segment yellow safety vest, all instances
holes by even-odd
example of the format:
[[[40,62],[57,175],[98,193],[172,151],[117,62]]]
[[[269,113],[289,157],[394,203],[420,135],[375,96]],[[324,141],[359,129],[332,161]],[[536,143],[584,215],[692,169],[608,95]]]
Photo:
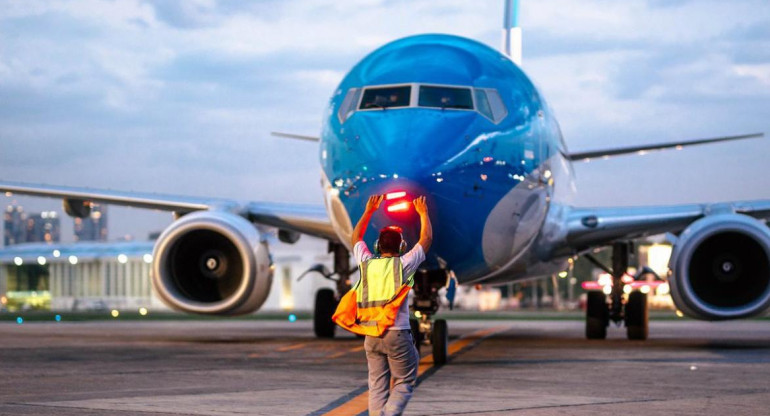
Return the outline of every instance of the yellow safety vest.
[[[400,257],[385,257],[381,258],[373,258],[360,264],[360,279],[352,289],[342,298],[332,319],[340,326],[352,332],[363,335],[380,336],[390,327],[394,324],[398,312],[413,285],[413,274],[404,278],[402,265]]]

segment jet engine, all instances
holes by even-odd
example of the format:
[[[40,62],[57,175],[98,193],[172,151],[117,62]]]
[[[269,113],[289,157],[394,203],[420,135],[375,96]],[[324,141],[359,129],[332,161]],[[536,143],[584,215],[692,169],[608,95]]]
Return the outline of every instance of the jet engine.
[[[679,309],[688,316],[705,320],[719,320],[743,318],[762,313],[770,307],[770,229],[763,223],[751,217],[733,213],[708,216],[697,221],[684,230],[674,248],[670,262],[671,275],[669,281],[672,298]]]
[[[272,281],[272,266],[266,243],[262,241],[256,228],[244,218],[227,212],[202,211],[188,214],[175,222],[162,233],[155,246],[152,281],[157,294],[168,306],[181,311],[203,314],[234,315],[250,313],[258,309],[264,302],[268,295]]]

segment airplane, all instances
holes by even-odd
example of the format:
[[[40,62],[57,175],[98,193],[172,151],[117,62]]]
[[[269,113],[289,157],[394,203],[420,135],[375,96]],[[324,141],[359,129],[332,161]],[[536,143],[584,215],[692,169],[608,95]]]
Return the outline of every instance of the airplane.
[[[350,240],[353,224],[362,214],[369,195],[385,195],[384,207],[373,216],[366,240],[371,242],[377,230],[388,225],[401,225],[407,241],[416,241],[419,226],[409,201],[425,194],[434,230],[433,244],[415,277],[413,309],[421,314],[412,329],[431,344],[435,363],[446,362],[448,331],[446,321],[433,318],[439,308],[438,290],[453,280],[465,285],[495,285],[549,276],[567,269],[575,257],[601,247],[612,247],[612,265],[602,265],[614,277],[611,293],[589,292],[586,315],[586,336],[590,339],[605,339],[610,322],[626,324],[628,339],[648,338],[647,295],[636,289],[624,296],[622,279],[628,267],[631,239],[668,232],[676,239],[668,278],[674,303],[685,314],[696,319],[713,320],[738,319],[762,314],[770,308],[770,230],[763,221],[770,218],[770,200],[643,207],[577,207],[570,204],[576,192],[573,162],[763,136],[750,134],[570,153],[550,107],[521,68],[521,30],[518,24],[518,1],[506,0],[502,52],[468,38],[444,34],[416,35],[390,42],[367,55],[350,70],[333,93],[319,137],[282,133],[277,135],[318,142],[324,204],[305,205],[153,194],[0,181],[0,192],[62,199],[66,213],[77,218],[88,216],[92,202],[171,211],[176,219],[159,237],[154,248],[152,282],[157,295],[171,308],[188,313],[226,315],[246,314],[258,310],[267,297],[272,281],[272,266],[264,228],[275,230],[281,242],[294,243],[304,234],[327,240],[334,257],[334,271],[322,273],[337,283],[335,289],[321,289],[316,293],[313,324],[317,337],[333,337],[336,329],[330,318],[341,295],[351,288]]]

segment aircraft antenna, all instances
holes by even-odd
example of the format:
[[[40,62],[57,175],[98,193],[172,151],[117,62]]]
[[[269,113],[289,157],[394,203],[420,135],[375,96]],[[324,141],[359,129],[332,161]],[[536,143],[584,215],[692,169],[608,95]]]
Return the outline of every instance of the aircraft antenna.
[[[519,4],[520,0],[504,0],[505,5],[502,38],[502,52],[506,55],[510,57],[513,62],[520,66],[522,61],[522,32],[519,26]]]

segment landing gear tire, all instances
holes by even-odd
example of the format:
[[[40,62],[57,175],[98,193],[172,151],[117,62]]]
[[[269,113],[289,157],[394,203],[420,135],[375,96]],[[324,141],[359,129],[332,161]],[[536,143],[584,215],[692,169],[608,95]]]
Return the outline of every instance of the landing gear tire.
[[[335,330],[336,326],[331,319],[337,307],[337,299],[336,301],[334,290],[325,288],[319,290],[316,294],[313,321],[315,335],[319,338],[333,338],[335,334]]]
[[[411,332],[416,349],[419,357],[420,355],[420,347],[423,335],[420,331],[419,325],[419,320],[415,319],[410,319],[410,324]]]
[[[605,294],[601,292],[588,292],[586,310],[586,335],[587,339],[606,339],[607,333],[607,327],[609,323],[609,311]]]
[[[448,329],[446,321],[442,319],[438,319],[433,322],[433,326],[431,334],[431,339],[433,358],[434,365],[442,365],[446,364],[448,356],[448,351],[447,347],[448,343]]]
[[[625,324],[627,331],[627,338],[630,340],[646,340],[648,336],[648,308],[647,295],[640,292],[633,292],[629,294],[628,300],[625,306]]]

